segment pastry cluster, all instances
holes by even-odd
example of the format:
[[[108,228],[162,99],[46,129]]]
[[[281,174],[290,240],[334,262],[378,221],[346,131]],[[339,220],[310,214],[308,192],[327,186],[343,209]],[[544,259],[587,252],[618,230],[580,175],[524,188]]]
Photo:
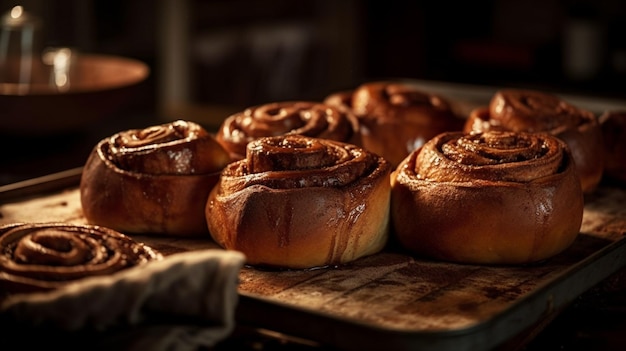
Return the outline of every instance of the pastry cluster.
[[[213,135],[192,122],[178,121],[145,129],[121,132],[98,143],[85,166],[81,184],[82,205],[88,222],[128,233],[164,235],[205,235],[225,249],[243,252],[249,265],[293,269],[341,265],[383,250],[392,235],[408,251],[421,256],[454,262],[484,264],[520,264],[545,260],[565,250],[576,239],[582,220],[584,196],[596,190],[604,174],[619,175],[624,162],[613,161],[606,147],[600,121],[593,113],[572,105],[554,95],[536,91],[507,89],[496,92],[487,106],[478,107],[466,116],[455,114],[454,101],[403,82],[368,82],[352,90],[330,93],[321,102],[303,101],[276,102],[250,107],[225,118]],[[604,118],[607,131],[619,119],[615,113]],[[624,154],[614,142],[612,155]]]

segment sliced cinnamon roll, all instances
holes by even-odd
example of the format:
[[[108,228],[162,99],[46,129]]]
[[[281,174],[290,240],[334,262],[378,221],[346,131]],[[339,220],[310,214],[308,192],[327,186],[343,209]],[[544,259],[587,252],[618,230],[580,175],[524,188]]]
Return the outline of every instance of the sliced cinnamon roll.
[[[431,138],[442,132],[449,131],[460,131],[463,127],[464,120],[457,116],[448,100],[441,96],[423,91],[413,86],[398,82],[369,82],[358,87],[351,93],[344,91],[334,93],[326,97],[325,103],[351,108],[359,120],[361,145],[368,150],[384,157],[395,167],[412,151],[422,145]]]
[[[380,251],[386,243],[388,236],[391,167],[386,160],[354,145],[326,139],[312,138],[299,135],[260,138],[248,144],[246,158],[228,165],[223,171],[219,182],[210,194],[206,209],[207,221],[210,233],[217,243],[225,248],[243,252],[251,265],[281,268],[307,268],[343,264]]]
[[[392,223],[399,242],[410,251],[429,257],[453,262],[487,264],[518,264],[535,262],[547,259],[566,249],[577,237],[582,222],[583,208],[583,195],[573,160],[565,142],[547,133],[522,133],[495,131],[468,134],[460,132],[442,133],[414,152],[401,163],[392,176]]]
[[[204,127],[192,122],[179,120],[173,122],[141,129],[123,131],[100,141],[92,151],[84,167],[80,187],[83,214],[90,223],[105,226],[122,232],[189,236],[207,233],[204,209],[209,192],[216,183],[220,172],[231,160],[227,152]]]
[[[5,293],[45,291],[61,287],[70,282],[88,277],[109,275],[122,270],[162,258],[161,254],[149,247],[113,230],[99,226],[58,223],[14,223],[0,227],[0,286]]]
[[[337,107],[316,102],[300,101],[288,101],[284,102],[274,102],[248,108],[225,119],[218,130],[216,138],[230,154],[232,158],[238,160],[244,158],[246,153],[246,144],[261,137],[277,136],[295,134],[344,142],[358,144],[358,140],[354,139],[358,136],[358,122],[355,116],[349,111]]]
[[[555,95],[539,91],[512,89],[503,89],[494,94],[488,107],[481,107],[472,111],[464,127],[464,132],[491,130],[489,129],[508,130],[518,132],[547,132],[560,138],[568,145],[576,164],[582,187],[585,194],[593,192],[601,180],[603,171],[603,145],[602,134],[597,117],[591,112],[572,105]]]

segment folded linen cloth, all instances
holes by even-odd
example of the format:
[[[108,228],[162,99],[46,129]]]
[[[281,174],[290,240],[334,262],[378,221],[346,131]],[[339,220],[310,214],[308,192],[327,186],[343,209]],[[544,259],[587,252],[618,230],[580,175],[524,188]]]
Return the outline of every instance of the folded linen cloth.
[[[239,272],[245,261],[244,255],[238,252],[215,249],[210,249],[173,254],[163,259],[121,271],[109,276],[86,278],[49,292],[11,295],[0,304],[0,321],[6,333],[5,341],[13,337],[20,338],[20,345],[24,343],[23,337],[29,330],[48,331],[50,335],[61,335],[62,339],[69,335],[106,335],[109,342],[117,341],[126,343],[127,348],[158,350],[193,350],[200,346],[211,347],[231,333],[235,325],[234,314],[238,299],[237,289]]]

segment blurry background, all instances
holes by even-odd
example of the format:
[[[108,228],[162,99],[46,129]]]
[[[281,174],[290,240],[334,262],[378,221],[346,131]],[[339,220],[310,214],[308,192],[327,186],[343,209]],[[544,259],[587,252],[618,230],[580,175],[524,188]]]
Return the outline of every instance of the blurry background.
[[[495,86],[514,86],[617,99],[626,98],[626,2],[618,0],[502,0],[479,1],[321,0],[303,1],[281,0],[78,0],[0,0],[0,10],[5,11],[18,4],[42,18],[45,27],[44,40],[48,46],[67,46],[85,52],[119,55],[142,60],[151,67],[151,75],[125,109],[89,131],[92,138],[83,142],[87,145],[122,128],[143,127],[150,123],[176,118],[199,120],[212,129],[230,113],[255,104],[290,99],[320,99],[334,91],[353,88],[365,81],[392,78],[403,78]],[[73,146],[77,166],[89,150]]]
[[[626,90],[626,3],[619,0],[505,0],[476,1],[324,0],[302,1],[278,0],[86,0],[2,0],[2,9],[7,10],[17,3],[42,17],[46,27],[45,40],[49,45],[73,47],[84,51],[122,55],[140,59],[153,66],[152,87],[156,97],[188,99],[194,102],[246,106],[272,100],[318,98],[336,89],[349,88],[365,80],[391,77],[428,79],[478,84],[539,86],[543,88],[622,97]],[[158,84],[176,84],[167,88]]]

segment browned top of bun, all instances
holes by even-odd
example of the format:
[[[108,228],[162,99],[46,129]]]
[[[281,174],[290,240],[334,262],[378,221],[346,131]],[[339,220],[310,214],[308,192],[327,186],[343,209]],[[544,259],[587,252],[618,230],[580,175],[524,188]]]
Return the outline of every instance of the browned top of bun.
[[[508,130],[531,132],[549,132],[556,135],[565,129],[576,128],[585,123],[592,123],[596,120],[593,113],[570,104],[561,98],[553,94],[532,90],[510,89],[504,89],[496,92],[492,98],[489,105],[491,119],[495,120],[493,124],[505,126]]]
[[[415,161],[415,172],[420,179],[447,182],[474,182],[478,180],[526,182],[558,173],[564,159],[565,145],[562,141],[544,134],[536,134],[493,131],[483,133],[467,134],[461,132],[445,133],[431,140],[427,147],[422,148]]]
[[[568,103],[559,97],[549,93],[531,90],[513,89],[503,89],[494,94],[488,107],[480,107],[473,110],[466,121],[464,132],[479,132],[489,130],[506,130],[518,132],[546,132],[563,140],[568,146],[576,163],[576,167],[580,176],[581,186],[586,193],[592,192],[597,186],[602,176],[603,168],[604,145],[598,120],[592,112],[577,107]]]
[[[407,84],[394,82],[369,82],[361,85],[354,90],[352,100],[352,109],[359,116],[373,116],[385,120],[398,120],[409,121],[425,125],[438,124],[448,127],[449,119],[454,116],[450,103],[442,96],[424,91],[416,87]]]
[[[335,93],[330,95],[324,100],[328,103],[350,108],[358,118],[361,138],[361,145],[370,151],[382,156],[395,166],[414,149],[420,147],[425,142],[443,131],[462,130],[463,120],[456,115],[447,99],[441,96],[424,91],[412,85],[399,82],[385,81],[364,83],[351,92],[345,91]]]
[[[134,129],[122,131],[111,136],[103,145],[108,160],[120,169],[131,172],[156,175],[204,174],[219,171],[230,161],[228,154],[212,135],[198,124],[190,121],[178,120],[173,122],[152,126],[142,129]]]
[[[230,193],[255,184],[276,188],[333,187],[340,187],[350,184],[360,177],[379,167],[379,157],[351,144],[337,143],[327,140],[315,138],[304,138],[297,135],[290,135],[283,137],[268,137],[255,140],[246,146],[248,150],[245,162],[234,162],[223,170],[221,186]]]
[[[351,112],[341,108],[317,102],[299,101],[286,101],[269,103],[248,108],[225,119],[218,131],[216,137],[219,142],[230,152],[234,159],[240,159],[245,156],[247,143],[262,137],[296,134],[345,142],[351,142],[358,129],[358,122]]]

